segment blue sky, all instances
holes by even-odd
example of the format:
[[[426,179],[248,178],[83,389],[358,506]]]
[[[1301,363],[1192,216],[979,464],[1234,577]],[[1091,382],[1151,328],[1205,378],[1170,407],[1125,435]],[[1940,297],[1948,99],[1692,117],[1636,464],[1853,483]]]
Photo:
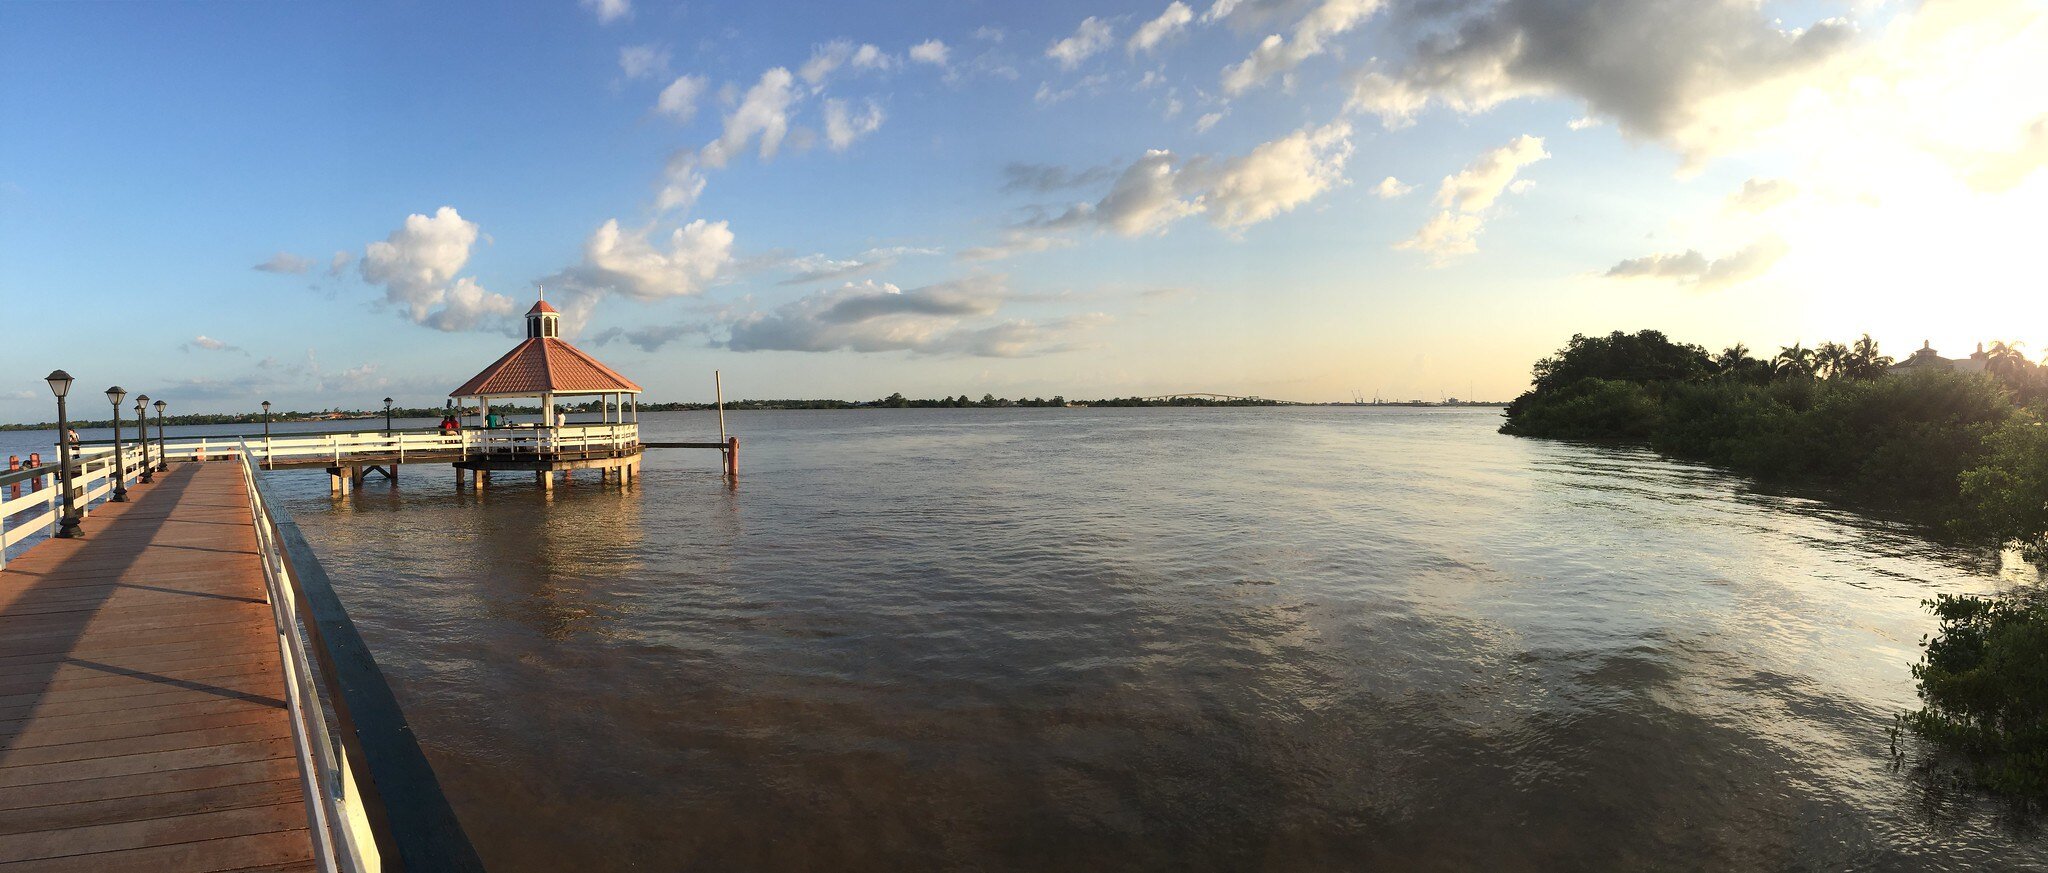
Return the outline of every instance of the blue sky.
[[[171,399],[187,410],[374,405],[385,394],[426,406],[504,350],[540,282],[567,312],[574,340],[668,399],[706,399],[714,366],[736,396],[869,398],[889,393],[1098,396],[1210,390],[1304,400],[1516,394],[1532,360],[1579,332],[1658,327],[1687,340],[1763,348],[1871,332],[1890,349],[2032,338],[2040,288],[2029,232],[2048,197],[2048,98],[2010,83],[2048,80],[2044,12],[2025,0],[1962,0],[1932,9],[1887,2],[1756,4],[1742,0],[1254,0],[1176,3],[698,3],[557,0],[520,3],[13,3],[0,6],[0,294],[15,313],[49,313],[1,345],[0,420],[47,418],[40,377],[53,367]]]

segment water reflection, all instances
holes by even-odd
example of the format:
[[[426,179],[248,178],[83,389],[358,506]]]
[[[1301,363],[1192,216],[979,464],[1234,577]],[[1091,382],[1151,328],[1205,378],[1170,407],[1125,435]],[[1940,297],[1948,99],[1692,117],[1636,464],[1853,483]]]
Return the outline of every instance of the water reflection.
[[[323,552],[494,869],[1356,869],[1971,868],[2048,864],[2039,840],[1975,794],[1934,792],[1893,766],[1884,728],[1913,699],[1906,665],[1931,623],[1917,601],[1938,591],[1989,591],[2031,579],[1985,554],[1929,542],[1908,524],[1867,518],[1638,451],[1499,438],[1490,413],[1358,410],[974,410],[735,415],[748,451],[737,490],[718,479],[715,453],[651,453],[638,489],[624,494],[580,480],[546,499],[523,481],[472,498],[431,486],[331,503],[311,489],[292,507]],[[709,416],[649,417],[655,438],[701,438]]]

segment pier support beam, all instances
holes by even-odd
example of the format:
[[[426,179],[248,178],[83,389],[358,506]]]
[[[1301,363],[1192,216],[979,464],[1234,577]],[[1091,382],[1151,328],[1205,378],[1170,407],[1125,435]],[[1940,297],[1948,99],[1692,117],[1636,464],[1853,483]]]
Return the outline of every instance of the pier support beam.
[[[537,483],[543,492],[552,492],[554,485],[552,472],[546,471],[540,471],[535,474]]]

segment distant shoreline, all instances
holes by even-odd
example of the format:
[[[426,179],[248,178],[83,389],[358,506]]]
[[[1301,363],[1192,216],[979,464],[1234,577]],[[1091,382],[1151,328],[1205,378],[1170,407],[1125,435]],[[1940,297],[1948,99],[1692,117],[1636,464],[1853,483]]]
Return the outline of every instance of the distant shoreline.
[[[881,400],[862,402],[835,400],[742,400],[725,403],[727,411],[788,411],[882,409],[1103,408],[1166,407],[1185,408],[1296,407],[1506,408],[1508,402],[1416,401],[1366,403],[1346,402],[1294,402],[1257,399],[1220,401],[1191,398],[1152,400],[1137,398],[1112,398],[1088,401],[1068,401],[1063,398],[988,402],[947,399],[908,400],[896,395]],[[331,421],[368,421],[384,419],[384,411],[274,412],[268,419],[273,426]],[[245,414],[195,414],[164,417],[163,425],[179,427],[234,424],[261,425],[266,419],[261,413]],[[718,408],[712,403],[667,402],[640,404],[639,409],[646,412],[707,411]],[[446,408],[393,408],[393,419],[438,418],[447,412]],[[53,430],[55,422],[0,424],[0,432]],[[113,427],[112,419],[71,421],[72,428],[100,429]],[[538,414],[538,406],[493,406],[509,415]],[[568,411],[596,411],[596,405],[567,405]],[[134,419],[124,416],[123,427],[133,427]]]

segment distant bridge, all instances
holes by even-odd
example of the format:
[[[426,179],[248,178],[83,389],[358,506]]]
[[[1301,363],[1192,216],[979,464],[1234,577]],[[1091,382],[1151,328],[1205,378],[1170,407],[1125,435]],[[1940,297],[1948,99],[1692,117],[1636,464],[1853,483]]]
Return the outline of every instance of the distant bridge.
[[[1145,401],[1166,401],[1178,399],[1203,399],[1228,402],[1233,401],[1258,401],[1263,398],[1255,396],[1239,396],[1214,393],[1195,392],[1140,397]]]

